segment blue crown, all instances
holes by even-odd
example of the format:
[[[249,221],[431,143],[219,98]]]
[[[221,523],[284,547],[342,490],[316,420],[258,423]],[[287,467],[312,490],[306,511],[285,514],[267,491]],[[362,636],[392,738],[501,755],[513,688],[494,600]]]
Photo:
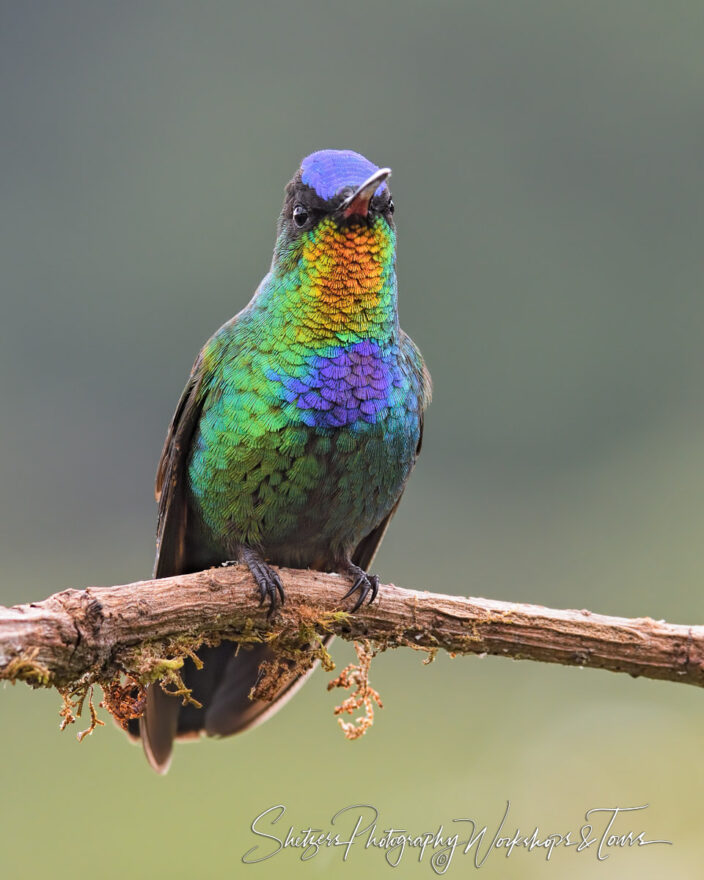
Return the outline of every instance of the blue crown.
[[[345,187],[357,188],[375,172],[380,169],[356,151],[344,150],[322,150],[313,153],[306,157],[301,164],[302,182],[314,189],[318,196],[325,200],[330,199]],[[377,196],[386,186],[384,181],[376,191]]]

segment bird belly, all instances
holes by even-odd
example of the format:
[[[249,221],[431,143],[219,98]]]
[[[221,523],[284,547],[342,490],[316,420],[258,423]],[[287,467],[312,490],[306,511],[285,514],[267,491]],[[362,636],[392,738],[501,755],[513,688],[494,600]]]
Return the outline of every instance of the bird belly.
[[[414,462],[419,430],[418,420],[389,419],[373,425],[365,424],[342,429],[289,428],[255,439],[244,439],[225,456],[212,456],[208,468],[191,463],[191,505],[216,562],[234,558],[243,545],[259,547],[267,559],[274,564],[320,568],[332,567],[350,554],[356,545],[386,517],[400,496]]]

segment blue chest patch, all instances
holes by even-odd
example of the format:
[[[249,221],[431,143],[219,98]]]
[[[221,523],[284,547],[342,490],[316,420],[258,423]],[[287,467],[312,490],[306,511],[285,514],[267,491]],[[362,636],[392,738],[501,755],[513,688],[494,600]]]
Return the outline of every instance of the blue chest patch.
[[[404,377],[397,367],[396,351],[383,352],[377,343],[365,340],[346,348],[333,347],[326,356],[316,355],[309,357],[305,374],[299,377],[290,377],[272,373],[268,377],[282,384],[284,401],[296,407],[303,422],[311,426],[331,428],[338,428],[360,423],[375,424],[392,403],[395,394],[403,396]]]
[[[357,188],[374,173],[380,169],[356,151],[344,150],[322,150],[313,153],[306,157],[301,164],[302,182],[313,188],[322,199],[329,200],[345,187]],[[376,191],[377,196],[385,189],[387,183],[382,183]]]

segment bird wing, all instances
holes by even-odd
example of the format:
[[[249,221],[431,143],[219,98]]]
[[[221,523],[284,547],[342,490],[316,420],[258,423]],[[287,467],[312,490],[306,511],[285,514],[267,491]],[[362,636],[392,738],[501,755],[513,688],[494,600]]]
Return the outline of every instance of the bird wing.
[[[188,565],[186,546],[187,534],[188,506],[186,494],[186,471],[189,451],[202,409],[204,396],[201,392],[203,381],[202,359],[200,355],[194,366],[170,424],[157,469],[155,493],[158,504],[157,549],[153,576],[157,578],[184,573]],[[162,774],[169,766],[173,740],[177,732],[180,701],[164,693],[158,684],[147,688],[145,710],[139,722],[139,730],[146,755],[153,768]]]
[[[158,505],[157,550],[154,568],[154,577],[163,577],[184,573],[183,569],[186,564],[186,536],[188,507],[186,495],[186,468],[192,441],[202,411],[204,395],[200,393],[203,380],[202,359],[200,355],[194,366],[170,424],[157,468],[155,495]]]

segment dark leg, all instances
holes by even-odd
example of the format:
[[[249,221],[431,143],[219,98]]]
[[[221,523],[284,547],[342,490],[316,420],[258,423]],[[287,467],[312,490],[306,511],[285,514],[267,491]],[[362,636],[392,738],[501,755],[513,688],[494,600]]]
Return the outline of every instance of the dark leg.
[[[358,610],[369,595],[369,605],[375,600],[378,592],[379,582],[378,576],[374,575],[368,575],[362,568],[349,561],[344,564],[343,570],[355,578],[353,585],[343,598],[346,599],[359,591],[359,596],[351,612],[354,612]]]
[[[240,552],[240,557],[248,566],[256,582],[260,592],[260,606],[268,599],[269,605],[267,616],[272,616],[278,604],[284,605],[285,597],[283,586],[278,575],[264,560],[259,552],[249,547],[243,547]]]

